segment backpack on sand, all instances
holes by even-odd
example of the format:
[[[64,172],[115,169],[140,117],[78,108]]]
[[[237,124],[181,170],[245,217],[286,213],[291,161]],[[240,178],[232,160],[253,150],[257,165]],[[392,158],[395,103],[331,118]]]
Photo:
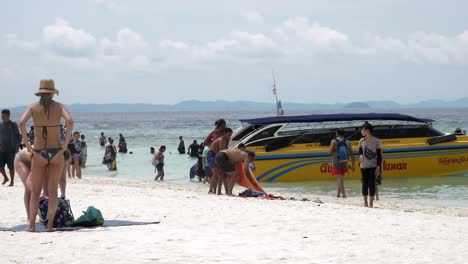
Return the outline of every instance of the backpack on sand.
[[[102,225],[104,224],[104,219],[100,210],[92,206],[89,206],[85,212],[83,212],[84,214],[77,219],[73,225],[74,226],[92,227]]]
[[[69,200],[62,198],[58,198],[57,208],[56,213],[54,219],[53,227],[57,228],[70,227],[74,224],[75,220],[72,212]],[[40,202],[39,208],[40,214],[40,219],[43,224],[47,227],[48,219],[48,198],[47,198]]]

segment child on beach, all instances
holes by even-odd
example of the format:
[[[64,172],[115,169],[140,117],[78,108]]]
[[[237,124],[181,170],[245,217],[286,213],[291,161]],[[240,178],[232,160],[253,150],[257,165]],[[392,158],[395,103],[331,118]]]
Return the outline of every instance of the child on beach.
[[[376,181],[379,181],[375,178],[381,179],[382,173],[382,162],[383,160],[381,147],[380,140],[372,135],[373,131],[373,127],[369,122],[365,122],[362,127],[361,131],[361,135],[365,137],[360,140],[359,144],[360,164],[362,176],[362,193],[364,201],[364,206],[372,208],[375,194]],[[368,201],[368,195],[370,196]]]
[[[351,168],[353,172],[355,168],[355,160],[354,155],[351,144],[345,137],[344,139],[345,131],[339,128],[336,132],[336,138],[331,141],[330,148],[330,153],[332,157],[332,170],[331,174],[336,177],[337,181],[337,197],[346,198],[346,194],[344,184],[344,177],[348,170],[348,165],[349,157],[351,157],[352,164]]]
[[[154,159],[156,160],[155,164],[155,170],[157,171],[157,175],[154,180],[157,181],[159,178],[162,182],[164,179],[164,153],[166,149],[166,146],[164,145],[163,144],[160,148],[158,153],[156,154]]]

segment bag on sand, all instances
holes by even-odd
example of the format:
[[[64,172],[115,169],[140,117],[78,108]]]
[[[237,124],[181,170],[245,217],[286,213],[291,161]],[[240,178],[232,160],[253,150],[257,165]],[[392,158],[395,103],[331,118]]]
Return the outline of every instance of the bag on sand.
[[[77,219],[73,225],[74,226],[92,227],[96,226],[103,225],[104,221],[104,219],[100,210],[92,206],[89,206],[85,212],[83,212],[84,214]]]
[[[74,224],[75,220],[72,212],[69,200],[62,198],[58,198],[57,208],[56,213],[54,219],[53,227],[57,228],[70,227]],[[40,202],[39,208],[40,214],[40,219],[43,224],[47,227],[48,219],[48,198],[47,198]]]

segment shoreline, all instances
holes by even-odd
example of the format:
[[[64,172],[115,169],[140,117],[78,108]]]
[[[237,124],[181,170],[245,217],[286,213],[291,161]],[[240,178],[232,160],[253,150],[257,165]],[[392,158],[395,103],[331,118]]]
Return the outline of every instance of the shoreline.
[[[94,178],[84,178],[80,180],[75,180],[74,184],[100,184],[111,185],[116,184],[120,186],[151,189],[162,187],[172,190],[197,193],[197,194],[216,197],[216,195],[207,195],[208,185],[196,182],[186,184],[176,183],[170,181],[156,182],[152,180],[143,181],[139,180],[100,178],[96,177]],[[468,217],[468,208],[460,207],[445,206],[436,204],[432,205],[415,203],[407,200],[402,200],[398,201],[392,200],[385,200],[374,201],[375,209],[384,209],[396,211],[400,211],[409,213],[418,212],[434,215],[441,215],[463,217]],[[272,193],[273,195],[282,197],[293,202],[309,202],[316,203],[318,202],[339,205],[362,207],[362,196],[354,196],[343,199],[325,195],[311,193],[309,194],[294,192],[281,191]],[[236,184],[233,193],[237,194],[243,191],[245,188]],[[263,200],[265,199],[248,198],[246,199]],[[264,190],[268,192],[267,186]],[[308,201],[301,201],[306,198]],[[238,198],[242,198],[235,195]],[[224,197],[225,195],[220,196]]]

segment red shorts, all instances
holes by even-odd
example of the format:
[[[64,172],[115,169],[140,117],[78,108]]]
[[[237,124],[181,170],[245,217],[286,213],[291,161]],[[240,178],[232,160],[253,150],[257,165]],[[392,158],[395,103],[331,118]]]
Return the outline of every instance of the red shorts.
[[[332,168],[331,176],[332,174],[332,176],[339,175],[344,175],[346,174],[348,170],[346,169]]]

